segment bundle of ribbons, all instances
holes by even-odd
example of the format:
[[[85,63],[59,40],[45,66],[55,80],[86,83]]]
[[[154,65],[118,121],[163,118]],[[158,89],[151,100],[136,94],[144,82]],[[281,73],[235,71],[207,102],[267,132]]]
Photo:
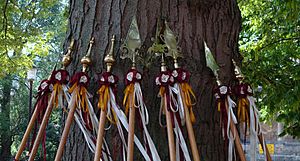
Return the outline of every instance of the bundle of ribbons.
[[[138,110],[136,114],[137,114],[137,116],[139,128],[143,134],[145,142],[145,144],[144,148],[149,150],[151,152],[149,153],[151,161],[159,161],[161,160],[156,149],[152,139],[149,133],[147,127],[148,122],[149,124],[149,117],[147,108],[144,102],[144,100],[140,83],[142,79],[142,74],[135,69],[130,69],[127,73],[125,79],[125,83],[126,87],[124,91],[124,95],[123,104],[125,108],[125,112],[127,116],[128,115],[129,109],[132,108],[137,108]]]
[[[222,131],[223,137],[225,140],[225,144],[229,145],[228,146],[228,161],[232,161],[235,156],[235,154],[236,150],[239,156],[240,160],[245,161],[246,161],[246,159],[237,130],[235,124],[237,124],[237,120],[233,111],[233,109],[236,105],[234,101],[230,97],[232,92],[230,88],[222,83],[219,79],[218,73],[219,69],[219,67],[214,58],[211,51],[208,47],[206,43],[204,41],[205,53],[206,61],[207,65],[213,72],[217,82],[218,86],[214,91],[216,100],[217,108],[220,113],[220,120]]]
[[[104,129],[106,117],[111,123],[116,125],[121,139],[122,147],[122,160],[126,161],[126,153],[128,148],[126,143],[125,138],[122,127],[128,132],[129,126],[128,121],[126,116],[117,103],[116,98],[116,86],[119,78],[111,73],[112,66],[114,62],[113,54],[114,44],[115,37],[113,35],[111,47],[109,52],[104,59],[104,61],[107,65],[107,71],[102,73],[99,80],[100,87],[98,91],[99,97],[98,106],[101,110],[97,137],[96,150],[94,161],[99,161],[101,157],[101,152],[102,152],[101,148],[104,137]],[[138,148],[142,155],[146,161],[151,161],[151,160],[145,149],[137,137],[134,134],[134,142]]]
[[[75,120],[77,124],[81,130],[84,136],[88,146],[93,153],[95,149],[96,134],[95,125],[98,121],[92,105],[88,99],[91,95],[87,92],[86,87],[88,84],[90,78],[83,72],[76,73],[71,79],[69,83],[69,76],[67,71],[63,69],[59,69],[61,70],[53,71],[51,76],[51,80],[54,80],[55,83],[53,88],[54,96],[54,104],[53,102],[54,107],[61,107],[65,111],[69,110],[64,107],[63,100],[66,100],[69,105],[71,98],[71,94],[73,94],[74,90],[77,86],[81,86],[79,93],[74,93],[78,98],[76,99],[80,101],[76,103],[77,107],[74,115],[75,116]],[[70,83],[72,86],[70,89],[66,84]],[[84,84],[85,79],[88,81]]]
[[[259,111],[256,106],[255,101],[256,103],[256,100],[253,96],[253,90],[249,83],[245,83],[243,82],[244,76],[234,60],[232,60],[235,67],[235,74],[237,79],[239,83],[233,87],[234,91],[235,96],[236,94],[238,104],[237,108],[237,113],[238,121],[245,124],[243,124],[245,129],[244,132],[244,138],[246,142],[247,131],[249,131],[250,137],[250,157],[251,161],[255,161],[256,159],[256,152],[258,140],[261,144],[265,155],[265,160],[267,161],[271,161],[271,158],[268,150],[265,144],[265,140],[264,139],[263,134],[259,120]]]
[[[181,121],[184,120],[184,116],[182,111],[186,109],[178,109],[184,107],[179,105],[183,100],[176,96],[180,95],[178,88],[174,87],[175,80],[171,72],[169,71],[161,71],[159,75],[159,76],[156,77],[156,84],[160,87],[159,94],[160,98],[161,96],[161,105],[160,114],[166,114],[166,111],[170,113],[172,127],[176,136],[176,158],[180,160],[185,159],[183,160],[189,161],[191,160],[186,143],[184,137],[182,133],[182,125],[185,124]],[[179,98],[179,103],[177,99],[177,98]],[[161,122],[160,120],[160,124],[163,126]]]
[[[233,154],[235,154],[234,143],[235,138],[236,140],[236,133],[232,132],[230,129],[230,125],[231,121],[235,124],[237,124],[237,122],[233,109],[236,105],[234,101],[231,99],[230,94],[230,88],[224,85],[219,85],[215,90],[215,95],[217,102],[217,106],[218,110],[220,113],[220,119],[223,137],[225,139],[225,143],[228,144],[228,159],[229,161],[233,160]]]
[[[38,127],[39,126],[42,124],[43,117],[44,117],[49,100],[49,96],[51,93],[53,89],[54,91],[53,85],[50,80],[44,79],[46,80],[42,80],[38,88],[37,99],[36,103],[34,107],[36,108],[38,114],[37,115],[37,120],[34,128],[33,135],[31,141],[31,145],[29,151],[29,153],[31,153],[33,148],[34,142],[36,139]],[[44,131],[42,138],[42,145],[43,155],[43,159],[46,160],[46,134]]]
[[[188,72],[188,71],[178,67],[177,62],[175,59],[175,68],[172,73],[172,75],[175,79],[174,87],[176,92],[178,104],[179,112],[182,124],[184,124],[185,123],[187,130],[193,158],[196,161],[200,161],[200,158],[196,142],[195,137],[194,131],[192,126],[196,121],[195,115],[193,111],[193,107],[196,103],[196,97],[191,87],[188,83],[190,76],[190,72]]]
[[[71,94],[71,97],[76,96],[75,100],[76,100],[75,106],[77,107],[75,113],[75,120],[78,125],[83,133],[88,146],[93,153],[95,152],[96,137],[98,121],[97,117],[94,111],[94,109],[89,99],[91,96],[87,90],[87,87],[89,83],[90,79],[88,75],[84,72],[77,72],[72,78],[70,82],[70,84],[72,84],[71,88],[68,90]],[[105,151],[109,153],[109,149],[105,146],[104,145]],[[109,158],[107,155],[106,160]]]
[[[186,125],[187,130],[193,158],[196,161],[200,161],[200,157],[198,151],[197,145],[192,124],[195,123],[196,119],[192,108],[196,102],[196,98],[194,93],[191,87],[188,83],[190,77],[190,73],[182,68],[180,68],[178,63],[177,58],[182,56],[179,49],[180,49],[177,45],[177,40],[175,35],[172,31],[168,25],[166,21],[161,25],[158,19],[156,38],[156,40],[152,46],[149,50],[153,53],[161,53],[161,70],[160,74],[156,78],[156,85],[160,86],[159,96],[161,97],[161,106],[160,115],[162,113],[166,114],[168,134],[169,143],[170,159],[171,161],[180,160],[191,160],[184,136],[182,131],[183,129],[183,125]],[[165,56],[172,57],[174,62],[174,70],[172,71],[167,70],[165,60]],[[173,141],[173,132],[174,130],[176,141],[176,145],[172,143]],[[160,116],[160,123],[162,126],[161,120]],[[174,146],[176,147],[174,151]]]
[[[74,40],[72,40],[69,48],[67,54],[64,55],[62,63],[63,65],[62,69],[52,71],[51,75],[49,80],[43,80],[39,88],[38,97],[36,107],[30,122],[25,133],[21,144],[17,154],[15,160],[19,159],[24,148],[24,143],[27,139],[31,130],[32,124],[36,118],[40,125],[39,130],[36,137],[36,128],[35,128],[33,137],[32,142],[33,143],[30,149],[30,153],[29,160],[33,161],[38,150],[39,144],[42,138],[42,145],[44,152],[44,161],[46,158],[45,147],[46,131],[46,127],[52,111],[53,107],[61,107],[64,111],[68,112],[68,109],[64,107],[65,99],[68,105],[75,100],[76,104],[74,105],[77,107],[83,107],[83,111],[81,108],[77,108],[74,114],[76,122],[80,128],[84,135],[86,141],[90,150],[93,152],[95,151],[95,147],[96,135],[97,130],[95,125],[98,121],[91,104],[88,98],[90,96],[85,87],[87,86],[89,78],[86,74],[81,72],[74,75],[69,83],[74,84],[70,90],[67,85],[69,81],[69,75],[65,68],[70,64],[71,58],[71,52],[74,44]],[[112,160],[108,157],[110,154],[108,148],[106,148],[105,161]],[[76,97],[72,100],[69,91]],[[104,146],[107,147],[106,141]],[[75,90],[78,86],[79,90]],[[49,100],[49,98],[51,92],[51,96]]]
[[[59,146],[56,155],[55,160],[57,161],[61,160],[61,159],[68,134],[74,117],[76,122],[83,133],[88,146],[91,151],[95,153],[96,145],[96,137],[98,129],[97,127],[98,123],[98,120],[93,107],[89,99],[91,96],[87,90],[88,84],[89,86],[90,79],[86,72],[88,67],[91,62],[90,58],[89,58],[92,46],[94,42],[94,38],[92,38],[90,42],[89,48],[87,54],[80,60],[83,65],[83,72],[78,72],[74,75],[72,77],[70,81],[71,87],[66,90],[70,93],[65,93],[65,97],[67,98],[68,104],[68,111],[69,109],[68,115],[63,132]],[[107,144],[105,140],[103,147],[105,153],[103,153],[103,161],[111,161],[111,157],[109,149]]]
[[[116,99],[116,86],[118,81],[118,77],[109,72],[104,72],[99,80],[100,87],[97,93],[99,94],[98,108],[102,111],[107,111],[107,113],[106,117],[109,121],[112,124],[116,125],[122,142],[122,151],[123,157],[124,159],[125,155],[127,148],[125,138],[120,120],[121,119],[127,119],[123,115],[119,115],[120,109],[117,104]]]
[[[188,83],[189,77],[190,79],[190,74],[188,71],[181,68],[178,68],[173,70],[172,75],[175,79],[174,89],[175,88],[178,90],[177,95],[178,95],[177,98],[180,106],[178,107],[181,107],[180,114],[181,118],[184,118],[184,111],[187,110],[189,114],[191,122],[193,125],[196,121],[196,119],[193,110],[193,105],[195,105],[196,101],[196,97],[191,87]],[[185,107],[184,104],[185,104],[187,108],[185,110],[184,107]]]
[[[124,42],[121,46],[122,55],[120,57],[123,59],[129,58],[132,62],[132,65],[130,70],[126,73],[125,78],[125,83],[126,87],[124,93],[123,104],[125,108],[125,114],[129,117],[128,138],[127,142],[128,144],[127,161],[134,161],[134,143],[135,123],[139,126],[138,130],[140,130],[143,136],[144,143],[144,147],[147,151],[151,160],[159,161],[161,160],[156,149],[151,137],[147,128],[147,124],[149,123],[149,117],[147,108],[145,104],[141,87],[142,75],[137,69],[136,65],[138,60],[137,57],[140,56],[141,40],[137,23],[136,17],[133,17],[132,21],[127,34],[126,38]]]

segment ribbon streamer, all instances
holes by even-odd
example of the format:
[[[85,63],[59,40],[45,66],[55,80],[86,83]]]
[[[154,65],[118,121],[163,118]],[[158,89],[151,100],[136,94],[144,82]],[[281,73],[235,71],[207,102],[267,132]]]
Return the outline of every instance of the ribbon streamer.
[[[244,122],[245,124],[245,128],[247,129],[247,126],[248,127],[250,135],[250,157],[251,161],[255,161],[257,156],[256,152],[258,140],[258,136],[262,134],[261,127],[259,120],[259,112],[255,104],[255,99],[253,96],[253,91],[250,85],[246,83],[240,83],[239,85],[235,86],[235,94],[237,95],[238,99],[238,117],[240,122]],[[267,161],[266,147],[265,144],[262,144],[263,150],[264,150],[265,160]],[[245,138],[247,134],[246,131],[245,129]],[[262,142],[265,142],[263,138],[262,137]]]
[[[127,118],[125,114],[120,108],[117,104],[115,99],[116,87],[118,81],[118,77],[114,75],[109,72],[104,72],[101,77],[100,80],[100,87],[98,91],[99,97],[98,108],[102,109],[103,110],[107,110],[107,116],[106,116],[111,123],[116,125],[122,142],[123,152],[123,159],[126,160],[127,145],[125,140],[125,136],[122,127],[123,126],[126,130],[128,133],[128,123]],[[134,141],[143,156],[147,161],[151,161],[151,160],[145,149],[142,145],[139,140],[135,135],[134,137]],[[154,144],[151,139],[149,146],[154,147]],[[158,156],[158,161],[160,161],[159,157]]]
[[[171,117],[173,128],[176,138],[176,160],[178,161],[183,159],[187,161],[191,161],[191,158],[189,154],[185,139],[184,138],[182,132],[182,126],[184,123],[184,110],[183,101],[184,101],[180,95],[180,91],[178,88],[179,86],[175,84],[175,80],[171,72],[167,71],[162,71],[156,78],[156,85],[160,86],[159,96],[160,96],[162,101],[161,102],[160,117],[161,119],[161,114],[164,113],[165,106],[167,106],[167,110],[171,112]],[[166,104],[165,104],[163,100],[167,99]],[[162,124],[161,121],[160,124]]]
[[[237,120],[233,111],[233,109],[236,105],[234,101],[231,98],[229,94],[230,94],[230,90],[227,86],[221,85],[223,86],[219,86],[215,91],[215,96],[217,100],[218,111],[220,111],[220,118],[222,130],[223,138],[227,141],[228,139],[228,161],[232,161],[234,155],[234,159],[236,157],[234,148],[235,150],[234,142],[236,138],[236,133],[235,133],[230,130],[230,126],[231,118],[233,123],[233,124],[237,124]],[[225,107],[227,106],[228,108]]]
[[[126,78],[125,81],[126,87],[124,91],[124,95],[123,104],[125,108],[125,112],[127,116],[128,114],[129,108],[137,108],[138,110],[138,117],[136,118],[140,118],[141,126],[142,124],[141,129],[143,133],[145,140],[145,142],[149,149],[151,154],[150,156],[152,161],[159,161],[161,160],[155,147],[155,146],[146,126],[149,122],[149,118],[148,111],[143,99],[143,96],[140,84],[142,77],[141,73],[134,69],[132,69],[126,74]],[[146,149],[147,147],[143,147]]]
[[[64,96],[69,104],[72,100],[70,99],[74,96],[77,108],[74,114],[76,123],[77,123],[83,134],[88,146],[91,151],[91,152],[95,153],[95,149],[96,145],[95,145],[97,133],[98,131],[98,119],[94,111],[94,109],[89,99],[91,96],[87,90],[86,87],[88,85],[89,81],[89,77],[83,72],[79,72],[74,75],[69,83],[73,84],[71,88],[69,88],[65,85],[61,86],[63,87]],[[102,160],[107,161],[112,161],[110,151],[106,142],[104,138],[104,145],[102,146],[103,150],[103,156]]]
[[[53,85],[50,80],[42,80],[39,87],[38,88],[37,101],[34,107],[37,108],[37,113],[38,113],[37,117],[37,121],[34,128],[32,140],[31,138],[31,145],[29,151],[29,153],[31,153],[34,143],[34,142],[36,139],[38,126],[40,126],[42,122],[45,112],[49,102],[49,96],[53,89]],[[43,157],[44,161],[46,160],[46,132],[44,132],[42,139],[42,143]]]

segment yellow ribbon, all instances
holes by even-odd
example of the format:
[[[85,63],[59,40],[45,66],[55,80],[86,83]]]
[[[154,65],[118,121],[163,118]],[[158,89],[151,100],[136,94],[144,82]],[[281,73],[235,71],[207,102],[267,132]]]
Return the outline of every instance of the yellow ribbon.
[[[76,95],[76,104],[78,108],[78,100],[80,100],[80,103],[79,101],[81,109],[85,112],[86,112],[90,111],[88,110],[87,93],[88,93],[86,88],[84,87],[80,87],[80,89],[74,92],[77,92],[75,93]],[[68,91],[71,93],[76,89],[77,85],[77,83],[75,83]]]
[[[54,107],[56,107],[57,109],[59,102],[58,104],[59,94],[62,90],[62,88],[61,84],[55,83],[57,84],[54,84],[53,88],[54,96],[53,103]]]
[[[135,98],[134,97],[134,83],[129,83],[131,84],[127,85],[124,91],[124,95],[123,104],[125,108],[125,112],[127,116],[130,107],[134,107]]]
[[[248,110],[249,106],[249,100],[248,102],[247,98],[239,98],[238,101],[238,109],[237,114],[238,112],[238,118],[240,122],[245,122],[249,123],[250,119],[249,118],[249,111],[248,113],[249,109]]]
[[[219,100],[217,103],[218,110],[220,113],[221,109],[221,102]]]
[[[104,111],[108,110],[107,109],[107,105],[109,98],[110,100],[109,91],[109,86],[103,85],[102,85],[100,89],[99,89],[97,93],[99,94],[98,108],[99,108]]]
[[[183,101],[184,101],[187,108],[190,114],[190,118],[192,123],[194,124],[196,121],[196,120],[193,110],[193,105],[197,104],[196,103],[196,96],[193,91],[191,87],[188,83],[180,83],[181,89],[182,89],[183,97]],[[193,97],[194,103],[192,100]]]
[[[106,111],[107,109],[108,101],[110,98],[109,90],[109,86],[105,85],[104,86],[103,84],[97,92],[99,95],[98,108],[102,110],[102,111]],[[111,110],[113,117],[112,119],[108,114],[107,116],[107,118],[112,124],[116,124],[117,117],[114,111],[115,110]]]
[[[166,109],[165,111],[166,108],[164,107],[168,105],[165,105],[164,99],[166,99],[164,97],[166,96],[164,95],[166,90],[165,87],[161,86],[159,91],[159,95],[162,99],[161,98],[162,103],[161,101],[162,109],[162,113],[165,114],[166,114]]]

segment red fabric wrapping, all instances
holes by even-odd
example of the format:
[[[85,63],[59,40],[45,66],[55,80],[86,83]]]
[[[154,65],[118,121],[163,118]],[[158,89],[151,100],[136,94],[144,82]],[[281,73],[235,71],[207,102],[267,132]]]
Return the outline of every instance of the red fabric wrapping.
[[[132,83],[138,82],[140,83],[142,79],[142,74],[135,69],[130,69],[126,74],[125,78],[124,78],[125,80],[125,84],[126,86]]]
[[[109,86],[111,87],[116,96],[118,95],[116,95],[117,91],[117,85],[119,78],[115,75],[110,72],[104,72],[99,76],[97,77],[99,77],[98,80],[100,86],[99,89],[104,85]]]
[[[252,96],[253,94],[253,90],[251,86],[247,83],[240,83],[240,84],[233,87],[233,93],[239,98],[244,98],[248,96]]]
[[[227,140],[228,139],[227,134],[227,129],[228,115],[226,110],[227,96],[231,94],[231,92],[230,88],[224,85],[220,85],[222,86],[219,86],[214,90],[217,103],[217,105],[220,104],[220,115],[221,127],[222,127],[225,140]],[[225,89],[227,90],[224,90]]]
[[[87,88],[88,85],[90,81],[90,77],[84,72],[79,72],[72,76],[72,77],[70,81],[70,84],[73,85],[76,83],[79,88]],[[84,123],[85,123],[85,127],[89,130],[91,131],[93,130],[92,123],[89,113],[82,110],[80,110],[81,114],[82,114]],[[63,73],[61,74],[66,73],[63,71],[59,71]],[[66,76],[66,74],[63,75]],[[63,81],[62,79],[61,83]],[[66,78],[68,77],[63,77]],[[82,97],[81,99],[83,99]]]
[[[62,84],[66,84],[68,83],[70,78],[69,79],[69,75],[68,71],[61,69],[59,70],[53,71],[50,78],[51,82],[53,82],[53,84],[57,83]]]
[[[32,136],[29,152],[32,150],[34,142],[36,138],[37,133],[37,129],[38,125],[40,125],[43,119],[46,109],[48,105],[49,94],[52,92],[53,86],[51,81],[47,80],[42,80],[38,88],[38,93],[36,97],[37,99],[36,103],[34,106],[37,110],[38,115],[37,116],[37,122],[35,125],[33,133],[33,138]],[[42,141],[43,157],[45,161],[46,159],[46,145],[45,147],[46,139],[46,132],[45,130],[44,135]]]
[[[172,73],[172,75],[175,79],[176,82],[180,83],[184,83],[188,82],[189,78],[190,80],[190,74],[191,76],[190,72],[182,68],[176,68],[178,69],[174,69]]]
[[[72,85],[76,83],[78,84],[76,85],[82,86],[86,88],[87,88],[88,85],[90,80],[89,76],[84,72],[79,72],[74,75],[72,77],[70,81],[71,86]]]
[[[169,71],[162,71],[156,78],[156,85],[160,86],[160,88],[164,88],[165,89],[164,91],[166,95],[167,103],[167,110],[173,113],[171,109],[171,106],[174,106],[174,102],[172,101],[171,100],[170,92],[169,87],[169,86],[173,85],[175,81],[173,76],[171,72]],[[171,115],[172,125],[174,128],[174,115]]]

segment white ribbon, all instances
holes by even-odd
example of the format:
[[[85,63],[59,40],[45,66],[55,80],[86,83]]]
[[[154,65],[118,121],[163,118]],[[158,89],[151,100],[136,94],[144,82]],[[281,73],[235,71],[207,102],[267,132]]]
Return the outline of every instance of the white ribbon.
[[[184,125],[185,121],[185,112],[184,112],[185,110],[183,102],[183,96],[182,96],[180,91],[182,91],[179,84],[177,83],[175,83],[174,86],[175,90],[176,88],[178,92],[176,93],[177,95],[177,99],[179,111],[179,113],[181,120],[181,124]]]
[[[257,108],[256,107],[255,102],[255,98],[252,96],[247,96],[248,101],[249,101],[250,119],[250,147],[251,161],[255,161],[256,159],[256,151],[258,140],[258,134],[259,136],[262,132],[259,120],[259,112]],[[265,158],[266,161],[267,161],[266,148],[264,138],[262,138],[262,143],[263,141],[262,147],[264,152]]]
[[[117,119],[115,120],[116,124],[121,140],[123,144],[123,151],[124,149],[126,153],[127,151],[127,144],[125,139],[125,135],[124,135],[122,127],[120,123],[119,119],[123,119],[121,118],[122,116],[117,115],[117,117],[112,119]],[[114,94],[110,87],[109,86],[110,92],[109,91],[110,95],[110,98],[107,103],[107,108],[110,109],[111,107],[111,112],[115,112],[116,114],[116,112],[119,108],[117,104],[115,99]],[[124,152],[123,155],[125,155]]]
[[[115,98],[115,96],[112,89],[110,88],[109,87],[110,93],[110,98],[109,102],[111,103],[112,110],[113,109],[117,116],[118,121],[117,121],[120,126],[122,124],[123,126],[126,130],[128,133],[128,123],[126,115],[124,113],[117,104]],[[136,145],[140,151],[146,161],[151,161],[150,157],[149,156],[139,140],[136,136],[135,134],[134,137],[134,141]],[[123,142],[123,139],[124,139],[123,145],[126,145],[125,138],[122,139]],[[122,134],[119,133],[121,137]],[[127,149],[127,145],[125,148]],[[158,161],[160,161],[159,159]],[[119,127],[118,128],[119,130]],[[125,159],[126,161],[126,158]]]
[[[88,98],[89,96],[89,99],[91,95],[88,92],[86,98],[87,98],[89,114],[92,121],[93,131],[88,130],[85,125],[85,123],[83,120],[80,110],[80,104],[78,104],[79,108],[77,108],[74,114],[75,120],[76,122],[83,134],[87,144],[91,152],[95,153],[96,146],[93,140],[94,138],[95,140],[97,135],[98,129],[98,119],[94,111],[94,109],[91,103]],[[101,153],[103,154],[103,161],[112,161],[111,154],[105,138],[104,139],[104,143],[102,147],[102,149],[105,149],[105,153]],[[71,95],[75,95],[75,93],[70,94],[68,91],[68,86],[64,85],[62,85],[63,93],[65,97],[68,104],[71,102]],[[60,106],[63,108],[64,106],[63,107],[62,95],[60,96],[59,94],[59,98],[61,98],[61,101],[59,101]]]
[[[143,97],[141,88],[139,83],[135,83],[134,88],[134,93],[136,97],[137,103],[136,107],[137,106],[138,107],[142,123],[144,132],[145,139],[148,143],[150,149],[151,155],[153,157],[151,157],[153,161],[159,161],[161,160],[159,156],[155,146],[146,126],[147,125],[149,121],[149,117],[147,108],[143,100]]]
[[[191,161],[191,158],[189,154],[186,142],[184,138],[180,127],[179,124],[184,125],[185,119],[184,110],[186,110],[184,106],[183,101],[181,94],[181,90],[179,84],[175,82],[174,87],[169,86],[169,91],[171,98],[175,98],[173,99],[169,100],[174,102],[173,103],[176,107],[177,110],[171,114],[173,114],[175,128],[173,129],[175,133],[176,139],[176,155],[177,161],[181,160],[180,159],[180,149],[182,150],[185,161]],[[175,115],[176,112],[179,112],[179,115],[181,120],[179,122],[177,119]],[[175,94],[176,96],[173,95]]]
[[[170,101],[172,101],[175,107],[175,109],[172,104],[170,104],[170,108],[172,112],[176,113],[179,109],[179,108],[176,98],[173,93],[173,91],[176,95],[180,92],[179,91],[178,89],[171,86],[169,86],[168,90],[169,88]]]
[[[181,130],[179,126],[179,124],[175,115],[174,113],[174,118],[175,128],[173,129],[175,133],[176,137],[176,143],[180,144],[179,145],[179,146],[177,144],[176,148],[178,147],[180,146],[182,151],[184,155],[185,161],[191,161],[191,160],[188,150],[186,143]],[[177,154],[178,158],[177,156],[177,161],[180,161],[179,152],[179,147],[176,151]]]
[[[226,103],[228,104],[227,119],[228,123],[227,121],[227,136],[229,141],[228,146],[228,161],[232,161],[233,159],[233,154],[235,159],[234,141],[236,138],[236,134],[231,131],[230,128],[230,123],[232,118],[233,123],[236,124],[237,124],[237,122],[236,115],[235,117],[232,107],[233,109],[236,105],[235,102],[231,99],[229,95],[227,95],[227,101]]]

